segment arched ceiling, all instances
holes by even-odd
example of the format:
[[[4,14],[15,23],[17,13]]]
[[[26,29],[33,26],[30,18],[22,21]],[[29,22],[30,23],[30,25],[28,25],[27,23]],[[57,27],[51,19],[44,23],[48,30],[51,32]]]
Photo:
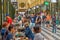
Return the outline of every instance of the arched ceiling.
[[[18,3],[18,9],[25,9],[32,8],[34,6],[39,5],[44,3],[44,0],[17,0]],[[20,7],[19,4],[23,2],[24,4],[25,2],[25,7],[23,8]]]

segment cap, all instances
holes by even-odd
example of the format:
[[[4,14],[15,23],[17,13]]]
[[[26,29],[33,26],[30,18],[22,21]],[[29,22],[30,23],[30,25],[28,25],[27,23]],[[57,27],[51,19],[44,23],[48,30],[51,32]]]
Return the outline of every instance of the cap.
[[[9,14],[6,14],[6,16],[9,16]]]

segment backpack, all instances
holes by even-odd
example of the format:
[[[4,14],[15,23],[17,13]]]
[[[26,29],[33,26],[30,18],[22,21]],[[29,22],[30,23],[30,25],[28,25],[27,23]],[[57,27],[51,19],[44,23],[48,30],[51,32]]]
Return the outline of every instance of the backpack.
[[[37,23],[35,24],[40,24],[41,22],[41,17],[39,15],[37,18]],[[38,23],[38,21],[39,21],[39,22]]]
[[[6,31],[7,30],[2,28],[1,31],[1,35],[4,36],[4,35]]]
[[[37,18],[37,20],[38,22],[41,18],[39,15]]]
[[[44,19],[47,17],[44,15],[43,18]]]
[[[8,34],[8,31],[5,29],[3,29],[1,30],[2,40],[5,40]]]

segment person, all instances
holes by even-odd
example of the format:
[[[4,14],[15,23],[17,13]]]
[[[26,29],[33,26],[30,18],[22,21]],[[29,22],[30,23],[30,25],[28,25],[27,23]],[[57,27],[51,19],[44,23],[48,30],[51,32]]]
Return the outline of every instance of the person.
[[[46,12],[45,9],[41,14],[41,19],[42,17],[44,23],[46,16],[46,14],[45,16]]]
[[[48,29],[50,26],[51,17],[50,14],[47,14],[46,18],[46,22]]]
[[[42,24],[41,27],[42,25],[45,26],[45,24],[46,20],[45,22],[46,18],[46,13],[47,12],[43,11],[40,16],[41,16],[42,21],[41,19]]]
[[[22,21],[24,24],[27,20],[27,18],[26,17],[22,17]]]
[[[21,19],[21,15],[18,16],[18,21],[22,20]]]
[[[28,20],[27,19],[26,17],[22,17],[22,21],[21,19],[22,23],[22,27],[24,27],[24,23]]]
[[[27,36],[29,40],[33,40],[34,39],[34,35],[29,27],[29,22],[25,22],[24,24],[25,28],[25,32],[26,38]]]
[[[55,33],[56,33],[56,28],[57,30],[56,23],[56,16],[57,15],[53,14],[52,19],[52,26],[53,24],[52,28],[53,26],[52,32]]]
[[[6,20],[8,24],[8,28],[12,23],[12,18],[8,15],[10,14],[6,14]]]
[[[35,34],[34,36],[34,40],[44,40],[44,38],[41,34],[41,28],[39,26],[35,26],[33,29]]]
[[[41,18],[39,13],[38,12],[36,19],[36,25],[41,26]]]
[[[2,40],[4,40],[4,37],[7,30],[7,28],[6,30],[7,22],[3,22],[1,32]]]
[[[19,21],[21,20],[21,14],[18,13],[17,12],[15,18],[16,16],[18,22]]]
[[[14,27],[10,26],[9,26],[8,30],[9,30],[8,34],[6,38],[6,40],[13,40],[13,33]]]
[[[30,28],[33,28],[35,26],[36,16],[33,14],[31,14],[30,21]]]

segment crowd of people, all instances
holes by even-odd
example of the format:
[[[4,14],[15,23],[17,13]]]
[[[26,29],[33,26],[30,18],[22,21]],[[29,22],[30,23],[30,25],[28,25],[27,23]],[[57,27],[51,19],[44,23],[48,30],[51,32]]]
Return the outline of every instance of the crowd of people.
[[[4,21],[2,27],[1,32],[2,40],[17,40],[16,37],[16,35],[15,35],[17,32],[22,34],[18,35],[20,39],[21,40],[44,40],[44,38],[41,34],[42,29],[41,31],[42,24],[44,27],[49,27],[47,28],[51,27],[51,23],[52,25],[52,29],[53,27],[52,32],[55,33],[56,33],[56,27],[57,29],[56,24],[56,15],[54,14],[53,16],[49,15],[51,14],[46,12],[42,12],[40,13],[34,14],[36,13],[28,14],[31,16],[26,15],[26,17],[24,13],[24,15],[16,14],[14,19],[12,19],[7,13],[6,16],[6,21]],[[24,33],[24,34],[23,35],[23,33]]]

